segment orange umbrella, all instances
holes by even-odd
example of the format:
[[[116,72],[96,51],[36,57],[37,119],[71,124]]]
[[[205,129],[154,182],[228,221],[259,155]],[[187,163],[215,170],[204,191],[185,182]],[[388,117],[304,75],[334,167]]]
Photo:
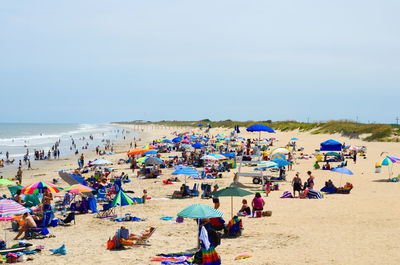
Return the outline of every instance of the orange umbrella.
[[[134,149],[127,153],[128,156],[142,154],[149,151],[149,149],[137,148],[135,149]]]

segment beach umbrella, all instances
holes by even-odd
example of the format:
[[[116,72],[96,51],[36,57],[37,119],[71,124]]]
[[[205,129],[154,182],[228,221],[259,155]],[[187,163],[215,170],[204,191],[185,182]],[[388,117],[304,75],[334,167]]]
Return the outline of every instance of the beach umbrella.
[[[326,156],[340,156],[340,154],[336,152],[329,152],[324,155]]]
[[[389,165],[394,164],[392,163],[396,163],[400,160],[396,160],[396,158],[391,156],[386,156],[386,157],[377,163],[376,166],[388,166],[389,180],[391,176],[392,175],[390,169]]]
[[[144,153],[146,155],[156,155],[157,153],[157,151],[155,150],[151,150]]]
[[[145,165],[159,165],[164,164],[164,161],[161,159],[157,157],[150,157],[148,158],[144,161]]]
[[[295,141],[300,140],[298,138],[294,137],[295,138],[291,138],[291,141]]]
[[[172,141],[168,139],[164,139],[163,141],[162,139],[162,142],[167,143],[172,143]]]
[[[338,173],[342,174],[341,175],[340,185],[341,187],[342,178],[343,174],[350,175],[354,175],[354,173],[348,169],[343,167],[338,167],[331,170],[332,171]]]
[[[276,158],[269,161],[275,162],[278,166],[279,167],[287,166],[290,165],[290,162],[287,161],[282,159]]]
[[[0,185],[15,185],[15,183],[7,179],[0,179]]]
[[[80,193],[89,192],[93,191],[93,189],[87,186],[80,184],[76,184],[72,185],[66,189],[65,190],[66,192],[71,193]]]
[[[227,187],[225,188],[214,192],[210,194],[217,197],[231,197],[231,217],[233,217],[233,197],[242,197],[247,196],[253,194],[253,193],[246,190],[235,187]]]
[[[201,204],[194,204],[185,208],[180,212],[176,215],[185,218],[197,219],[211,218],[215,218],[222,217],[223,214],[217,210],[209,206]],[[200,229],[200,222],[198,219],[198,223],[199,231]],[[196,235],[196,239],[198,239],[199,234],[197,232]],[[198,243],[198,248],[199,246],[199,242],[197,241]]]
[[[353,151],[359,149],[357,147],[352,145],[348,145],[347,147],[346,145],[346,150],[352,150]]]
[[[274,159],[278,159],[285,160],[286,158],[286,156],[284,154],[280,153],[276,153],[271,156],[271,160]]]
[[[275,133],[275,131],[269,127],[264,125],[255,125],[248,127],[246,130],[249,132],[259,132],[259,140],[260,142],[261,132],[263,131],[271,133]]]
[[[194,143],[196,144],[192,144],[192,148],[193,147],[197,149],[203,147],[204,145],[200,143]]]
[[[256,171],[268,169],[269,168],[278,167],[278,164],[272,161],[264,161],[257,165],[257,167],[255,169]]]
[[[7,221],[11,219],[7,218],[10,215],[22,214],[26,212],[29,212],[29,209],[26,208],[15,201],[13,200],[4,199],[0,200],[0,211],[1,221]],[[5,241],[6,243],[6,230],[4,226],[5,236],[4,242]]]
[[[186,176],[198,176],[201,174],[198,171],[190,167],[181,167],[172,173],[172,175],[184,175],[185,177],[185,185],[186,183]]]
[[[43,192],[44,187],[47,187],[50,193],[51,192],[58,193],[62,191],[63,189],[52,184],[45,182],[41,182],[41,181],[29,185],[23,188],[22,191],[23,194],[34,194],[43,193],[44,191]]]
[[[194,139],[195,140],[199,138],[195,135],[193,135],[189,137],[191,138],[189,139]]]
[[[135,200],[127,195],[126,193],[121,190],[120,190],[117,195],[116,195],[111,203],[111,207],[121,206],[120,207],[120,211],[122,217],[122,206],[126,206],[131,205],[135,203]]]
[[[182,141],[184,140],[180,137],[177,137],[172,140],[173,143],[177,143]]]
[[[97,159],[89,163],[91,165],[103,165],[112,164],[112,162],[105,159]]]
[[[137,149],[134,149],[127,153],[128,156],[136,155],[145,153],[146,152],[150,150],[147,149],[139,148],[135,148]]]
[[[286,148],[281,147],[279,148],[274,149],[271,153],[271,155],[279,153],[281,154],[285,154],[285,155],[291,152],[290,151],[290,150]]]

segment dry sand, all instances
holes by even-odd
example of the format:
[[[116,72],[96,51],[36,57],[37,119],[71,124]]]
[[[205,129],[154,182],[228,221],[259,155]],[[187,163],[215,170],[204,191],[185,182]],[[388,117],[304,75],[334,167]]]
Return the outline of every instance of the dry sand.
[[[354,176],[343,176],[343,182],[348,181],[353,182],[354,188],[349,195],[327,195],[321,200],[279,199],[284,190],[291,190],[290,181],[296,172],[300,172],[303,181],[306,181],[306,170],[312,170],[316,178],[314,186],[318,189],[323,188],[325,180],[332,179],[337,186],[341,176],[334,173],[312,169],[313,160],[298,160],[292,171],[288,172],[288,182],[281,183],[280,191],[273,191],[266,200],[266,209],[273,212],[272,217],[258,218],[243,218],[244,230],[243,235],[236,239],[223,239],[217,250],[224,264],[400,264],[400,208],[398,204],[400,197],[400,184],[380,181],[388,177],[386,166],[379,175],[374,172],[374,164],[381,159],[381,152],[386,151],[393,155],[400,155],[400,143],[370,143],[359,140],[351,140],[335,135],[312,135],[308,133],[290,132],[279,132],[275,135],[279,140],[274,146],[283,146],[293,137],[299,137],[298,145],[305,148],[304,153],[311,154],[319,147],[319,143],[332,138],[350,144],[368,146],[367,159],[358,159],[357,164],[349,161],[348,168],[354,172]],[[123,223],[133,232],[139,232],[151,226],[158,228],[150,240],[150,246],[141,246],[119,251],[106,251],[106,242],[122,224],[105,219],[99,219],[90,214],[76,216],[76,226],[49,228],[56,237],[42,240],[32,240],[33,245],[44,244],[45,248],[43,252],[32,256],[35,260],[28,264],[121,264],[161,264],[157,262],[150,262],[150,258],[157,254],[192,250],[196,245],[196,223],[187,219],[183,224],[176,224],[158,219],[163,216],[175,217],[180,210],[194,203],[200,203],[212,206],[212,201],[199,198],[192,199],[158,200],[151,200],[144,204],[123,207],[123,212],[149,220],[142,222]],[[24,185],[40,180],[48,181],[58,176],[57,170],[77,167],[77,156],[72,156],[59,161],[34,163],[33,167],[38,169],[24,172]],[[123,188],[136,191],[135,196],[142,196],[142,190],[146,188],[151,198],[164,198],[179,189],[180,184],[164,185],[159,182],[169,177],[172,170],[166,169],[160,179],[152,179],[144,180],[135,178]],[[164,136],[170,138],[174,128],[143,126],[144,132],[140,130],[142,141],[138,146],[142,146],[149,141]],[[116,155],[103,157],[114,162],[125,155],[129,148],[129,142],[120,142],[116,148]],[[235,170],[224,174],[222,179],[210,180],[211,184],[219,184],[222,188],[231,184]],[[230,216],[230,198],[221,198],[221,209],[227,222]],[[58,247],[65,243],[68,254],[64,256],[52,256],[47,249]],[[242,178],[238,180],[250,191],[260,190],[260,185],[252,184],[251,178]],[[127,165],[120,166],[115,164],[116,173],[119,174],[123,171],[131,173]],[[253,258],[236,261],[233,258],[240,254],[250,254]],[[86,161],[96,157],[94,150],[87,150]],[[235,212],[240,208],[242,198],[234,198]],[[256,138],[258,134],[247,133],[242,128],[242,136]],[[213,128],[211,132],[215,135],[227,130]],[[396,176],[400,170],[399,165],[392,167]],[[14,172],[2,173],[6,177],[11,177]],[[9,239],[14,236],[14,232],[8,232]],[[188,180],[189,185],[193,186],[194,180]],[[68,187],[66,183],[61,183],[62,187]],[[127,128],[138,129],[137,125]],[[246,198],[251,201],[252,196]]]

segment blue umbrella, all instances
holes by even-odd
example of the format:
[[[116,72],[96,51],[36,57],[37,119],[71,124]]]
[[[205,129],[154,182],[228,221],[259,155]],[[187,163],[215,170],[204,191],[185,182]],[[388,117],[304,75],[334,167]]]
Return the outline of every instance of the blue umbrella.
[[[291,138],[292,141],[296,141],[300,139],[297,138]]]
[[[165,139],[161,141],[163,142],[166,143],[164,142],[171,143],[172,143],[172,141],[168,139]]]
[[[275,162],[278,166],[279,167],[287,166],[291,164],[291,163],[285,160],[276,158],[277,159],[273,159],[269,161]]]
[[[198,137],[194,135],[190,136],[190,139],[197,139]]]
[[[197,125],[200,127],[201,127],[205,126],[202,124]]]
[[[250,132],[258,132],[265,131],[271,133],[275,133],[275,131],[269,127],[264,125],[255,125],[248,127],[246,130]]]
[[[338,173],[342,174],[341,175],[340,184],[341,187],[342,178],[343,174],[352,175],[354,175],[354,173],[348,169],[343,167],[338,167],[331,170],[332,171]]]
[[[186,176],[199,176],[200,174],[199,172],[194,169],[190,167],[183,167],[179,168],[171,174],[174,175],[184,175],[185,177],[185,184],[186,182]]]
[[[153,155],[157,154],[157,151],[153,150],[151,150],[143,154],[148,155]]]
[[[183,141],[183,139],[179,137],[177,137],[173,139],[172,142],[177,143]]]
[[[192,147],[197,148],[195,149],[203,147],[204,145],[200,143],[194,143],[196,144],[192,144]]]

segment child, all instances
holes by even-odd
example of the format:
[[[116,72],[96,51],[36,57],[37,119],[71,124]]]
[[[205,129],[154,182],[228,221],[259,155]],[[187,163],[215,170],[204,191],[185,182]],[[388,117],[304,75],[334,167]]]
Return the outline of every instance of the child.
[[[143,199],[143,204],[146,202],[147,198],[147,190],[144,189],[143,192],[142,201]]]

